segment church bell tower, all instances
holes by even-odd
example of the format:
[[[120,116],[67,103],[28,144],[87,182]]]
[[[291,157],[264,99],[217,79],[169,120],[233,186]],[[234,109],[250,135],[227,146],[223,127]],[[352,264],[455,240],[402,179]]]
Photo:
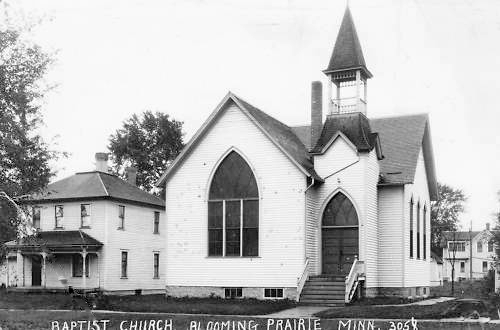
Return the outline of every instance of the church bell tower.
[[[327,76],[328,100],[328,115],[351,113],[359,112],[367,115],[367,80],[373,76],[366,66],[362,50],[349,7],[347,5],[341,25],[327,69],[322,72]]]

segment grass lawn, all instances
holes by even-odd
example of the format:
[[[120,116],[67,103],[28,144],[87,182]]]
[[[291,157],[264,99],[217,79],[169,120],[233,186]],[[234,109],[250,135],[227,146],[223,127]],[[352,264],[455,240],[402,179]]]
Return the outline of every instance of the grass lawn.
[[[287,300],[265,301],[253,299],[233,299],[203,298],[172,298],[161,295],[144,295],[140,296],[106,296],[106,302],[97,308],[116,311],[148,312],[173,313],[213,314],[228,315],[259,315],[272,313],[295,306],[295,302]],[[0,293],[0,309],[72,309],[72,300],[70,296],[61,293],[53,294],[48,293],[40,294],[12,293]],[[86,304],[82,299],[77,299],[77,308],[85,310]]]
[[[364,318],[368,319],[372,318],[395,319],[410,319],[413,317],[416,319],[442,319],[445,311],[455,303],[452,300],[431,305],[379,306],[368,305],[358,306],[349,306],[345,308],[334,308],[315,314],[321,318]],[[489,306],[489,316],[493,319],[498,319],[498,315],[495,306]]]

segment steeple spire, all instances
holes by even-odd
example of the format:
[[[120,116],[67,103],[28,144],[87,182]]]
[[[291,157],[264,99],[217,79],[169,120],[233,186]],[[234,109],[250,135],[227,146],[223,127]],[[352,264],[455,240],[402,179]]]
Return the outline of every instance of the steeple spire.
[[[329,115],[343,113],[360,112],[366,115],[367,81],[372,75],[366,66],[362,50],[350,10],[348,5],[347,5],[336,41],[327,69],[323,71],[328,78],[327,87],[328,85],[329,109]],[[336,94],[333,98],[333,85],[336,85]]]
[[[349,6],[347,4],[341,25],[329,63],[327,69],[323,71],[326,74],[334,72],[356,69],[361,69],[367,78],[371,78],[372,76],[366,66],[361,46],[358,37]]]

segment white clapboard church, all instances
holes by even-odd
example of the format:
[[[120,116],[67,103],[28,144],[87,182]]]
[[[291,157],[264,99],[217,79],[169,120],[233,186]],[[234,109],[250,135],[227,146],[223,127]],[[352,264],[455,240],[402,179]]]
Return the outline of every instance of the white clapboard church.
[[[308,303],[336,304],[351,300],[355,294],[375,295],[425,296],[429,294],[430,278],[430,202],[438,197],[428,115],[422,114],[377,118],[367,117],[367,82],[372,76],[366,65],[349,8],[347,7],[328,67],[323,71],[327,78],[327,103],[323,110],[322,83],[312,82],[311,125],[296,127],[288,126],[229,92],[157,183],[166,189],[166,291],[171,296],[206,296],[270,298],[289,298]]]

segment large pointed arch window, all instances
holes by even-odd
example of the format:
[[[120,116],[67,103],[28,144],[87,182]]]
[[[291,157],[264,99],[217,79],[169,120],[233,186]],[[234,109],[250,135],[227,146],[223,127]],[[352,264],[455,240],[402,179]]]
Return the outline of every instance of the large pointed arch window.
[[[224,159],[216,170],[210,185],[208,207],[208,256],[258,256],[259,202],[258,189],[255,177],[247,162],[235,151],[231,151]]]

